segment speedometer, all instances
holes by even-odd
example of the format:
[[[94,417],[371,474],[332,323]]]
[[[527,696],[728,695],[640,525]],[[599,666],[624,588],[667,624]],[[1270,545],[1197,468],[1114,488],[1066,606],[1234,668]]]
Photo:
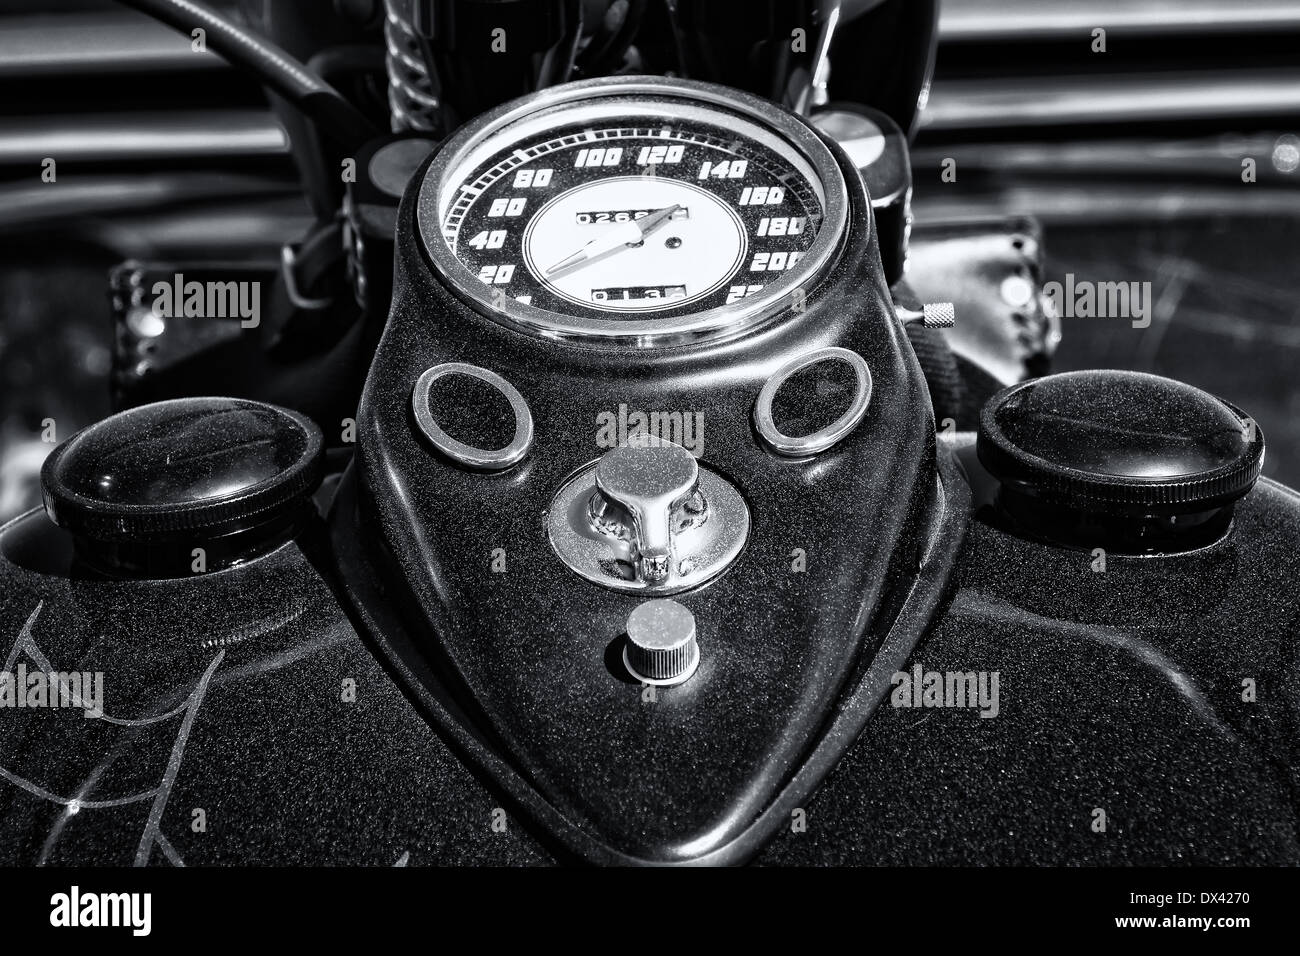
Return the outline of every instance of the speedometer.
[[[790,308],[811,291],[832,262],[847,227],[847,197],[842,172],[826,145],[802,122],[766,101],[707,84],[639,77],[591,81],[548,90],[489,113],[462,129],[440,149],[421,186],[418,208],[420,232],[428,255],[441,276],[481,311],[535,334],[592,341],[659,345],[739,333]]]

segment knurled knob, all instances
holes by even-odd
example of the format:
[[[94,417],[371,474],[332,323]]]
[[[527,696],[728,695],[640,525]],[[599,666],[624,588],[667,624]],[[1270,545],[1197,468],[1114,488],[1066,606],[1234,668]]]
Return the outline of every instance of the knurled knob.
[[[925,303],[922,308],[923,318],[923,323],[927,328],[944,329],[953,328],[955,324],[955,308],[953,303],[949,302]]]
[[[625,665],[632,676],[645,683],[660,685],[674,685],[688,680],[696,670],[700,657],[693,614],[684,606],[672,599],[653,599],[640,604],[629,616],[627,627],[627,640],[623,656]]]

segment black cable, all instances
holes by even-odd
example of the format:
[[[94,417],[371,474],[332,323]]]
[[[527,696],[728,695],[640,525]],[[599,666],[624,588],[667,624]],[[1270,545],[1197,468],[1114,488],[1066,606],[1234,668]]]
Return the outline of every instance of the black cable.
[[[635,40],[644,18],[648,0],[621,0],[624,4],[623,16],[614,34],[598,38],[593,36],[592,44],[579,57],[579,65],[585,76],[599,76],[622,67],[625,54]]]
[[[146,14],[190,36],[195,28],[203,28],[210,49],[234,65],[247,69],[318,125],[323,133],[347,150],[353,150],[379,134],[375,126],[335,89],[278,46],[247,31],[199,3],[188,0],[118,0],[122,4]]]

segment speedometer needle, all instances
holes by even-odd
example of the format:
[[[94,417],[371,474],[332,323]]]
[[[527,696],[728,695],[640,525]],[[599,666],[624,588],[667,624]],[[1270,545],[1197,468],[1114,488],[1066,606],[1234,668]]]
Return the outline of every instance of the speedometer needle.
[[[622,247],[630,247],[639,243],[671,218],[681,207],[678,203],[651,213],[637,220],[621,223],[590,241],[581,249],[546,269],[546,274],[551,275],[577,264],[588,261]]]

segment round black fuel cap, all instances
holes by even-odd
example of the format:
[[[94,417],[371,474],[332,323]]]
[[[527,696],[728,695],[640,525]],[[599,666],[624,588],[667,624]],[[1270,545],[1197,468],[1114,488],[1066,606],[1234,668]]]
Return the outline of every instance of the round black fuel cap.
[[[1195,387],[1155,375],[1124,371],[1081,371],[1052,375],[1011,386],[991,398],[982,411],[978,439],[978,459],[1001,484],[1000,499],[1004,506],[1051,537],[1069,526],[1121,531],[1132,541],[1145,541],[1156,550],[1163,539],[1174,540],[1184,532],[1223,530],[1232,504],[1251,490],[1260,473],[1265,443],[1257,425],[1235,407]]]
[[[45,508],[51,519],[80,538],[96,542],[119,542],[142,546],[174,542],[199,543],[281,524],[300,507],[318,486],[323,474],[322,436],[317,426],[301,414],[275,406],[243,399],[206,397],[165,401],[123,411],[82,430],[61,444],[45,461],[41,475]]]

